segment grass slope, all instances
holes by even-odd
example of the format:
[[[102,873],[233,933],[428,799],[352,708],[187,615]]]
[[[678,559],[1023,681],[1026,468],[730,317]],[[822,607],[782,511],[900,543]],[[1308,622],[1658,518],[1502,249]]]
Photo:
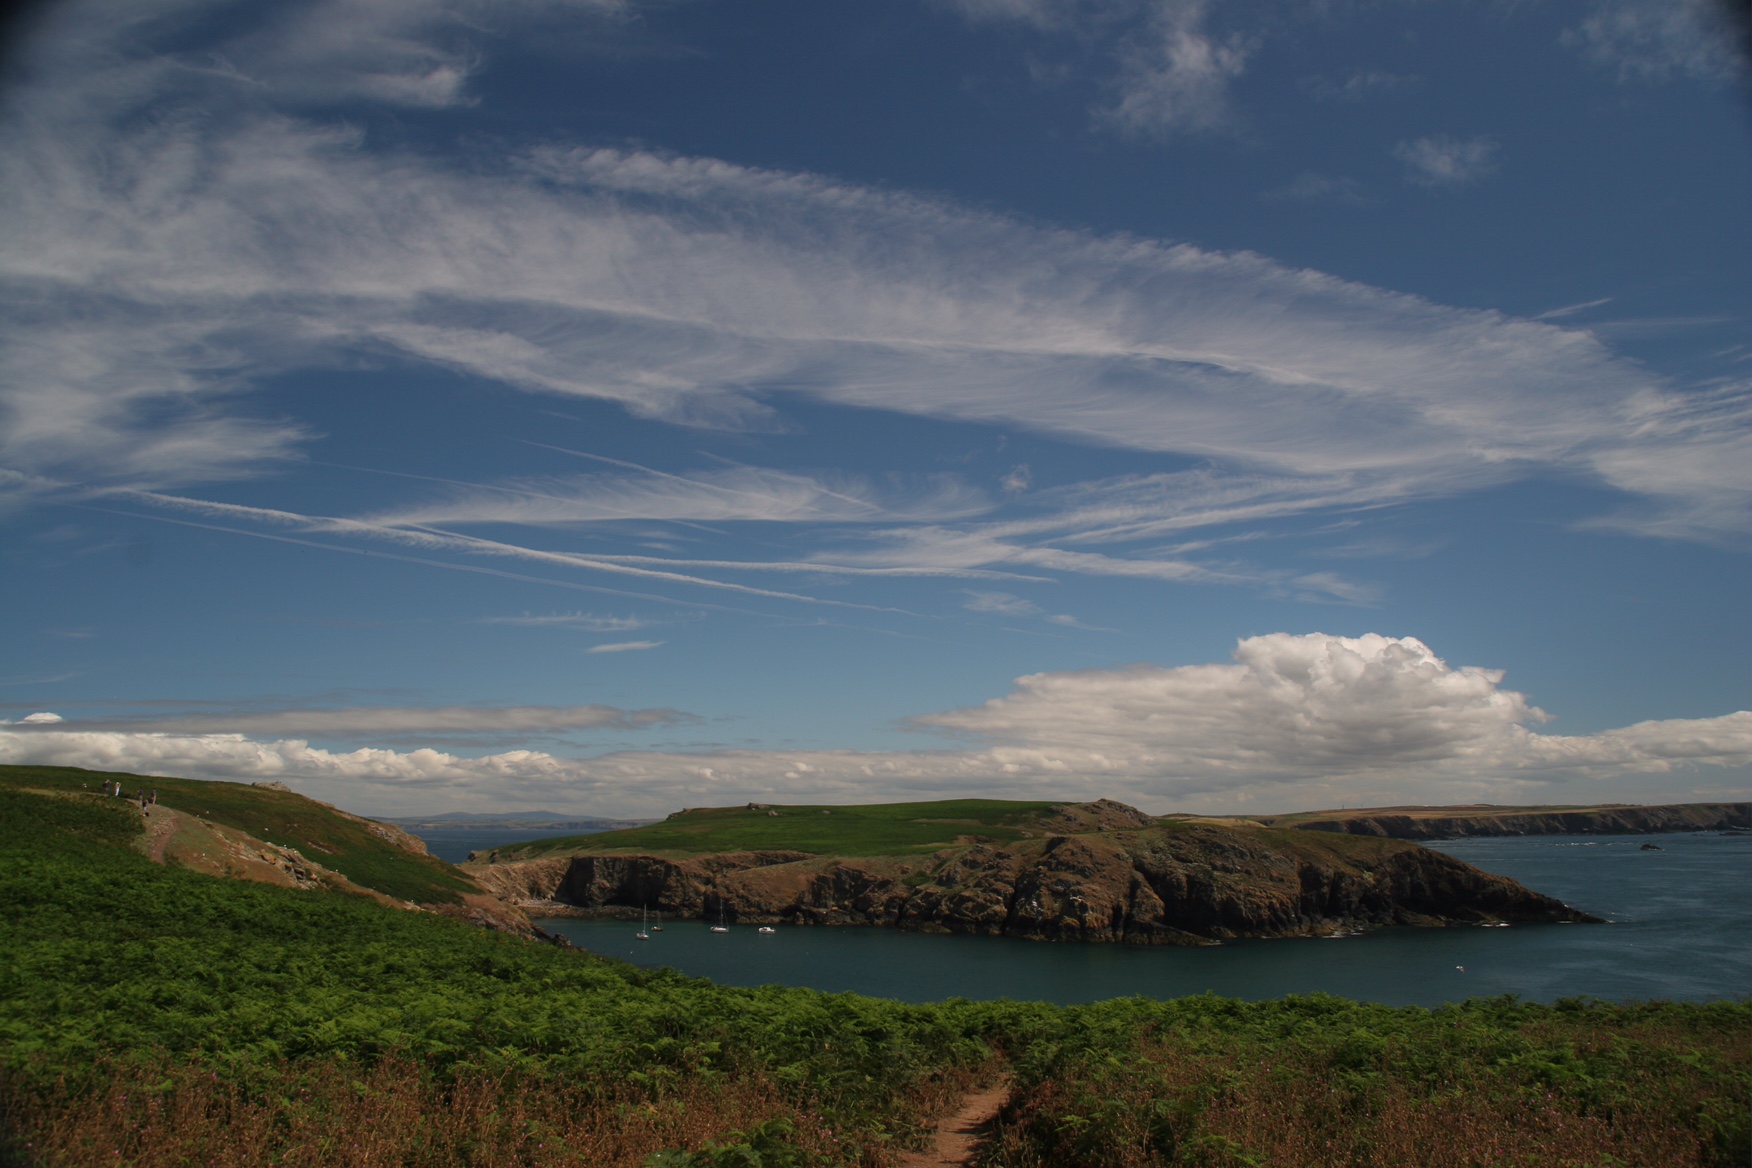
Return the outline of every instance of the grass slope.
[[[1003,843],[1040,833],[1037,821],[1057,804],[1051,802],[965,799],[944,801],[847,806],[833,805],[765,805],[685,810],[653,825],[604,833],[539,840],[497,849],[501,859],[566,853],[633,851],[649,853],[693,855],[755,850],[797,851],[820,855],[880,856],[921,854],[968,841]]]
[[[429,904],[453,904],[478,889],[467,878],[443,861],[404,850],[373,833],[369,825],[295,793],[245,784],[94,771],[68,767],[0,766],[0,791],[37,791],[71,795],[82,792],[99,792],[107,781],[121,782],[125,794],[131,796],[139,789],[156,790],[161,805],[247,833],[265,842],[294,847],[310,859],[345,876],[356,884],[401,900]]]
[[[775,1113],[795,1125],[810,1107],[831,1107],[833,1127],[857,1126],[865,1142],[910,1131],[910,1111],[929,1106],[932,1085],[990,1056],[971,1025],[948,1025],[936,1009],[800,990],[724,988],[664,971],[649,972],[470,926],[438,915],[399,911],[363,897],[226,880],[153,864],[128,845],[139,834],[138,814],[116,800],[0,789],[0,1124],[72,1150],[43,1164],[85,1164],[97,1144],[104,1163],[227,1163],[225,1129],[197,1156],[113,1158],[107,1148],[166,1130],[166,1115],[150,1110],[105,1129],[106,1097],[167,1102],[168,1092],[192,1093],[201,1114],[185,1124],[230,1124],[240,1090],[283,1136],[311,1091],[327,1082],[330,1106],[380,1118],[422,1096],[437,1114],[452,1108],[456,1083],[467,1081],[491,1100],[532,1088],[575,1111],[592,1100],[607,1107],[582,1113],[596,1126],[665,1130],[657,1103],[741,1123],[774,1115],[773,1093],[791,1083],[790,1102]],[[520,1149],[515,1158],[475,1160],[464,1152],[482,1133],[464,1132],[446,1157],[363,1159],[359,1163],[531,1163],[526,1142],[536,1138],[540,1163],[596,1164],[614,1160],[549,1158],[543,1133],[525,1131],[516,1108],[490,1105],[485,1115],[510,1117],[495,1137]],[[332,1142],[359,1136],[341,1128],[303,1164],[353,1163]],[[361,1076],[384,1065],[388,1075],[374,1088]],[[183,1072],[190,1067],[213,1067],[221,1078]],[[431,1126],[429,1113],[408,1124],[411,1132]]]

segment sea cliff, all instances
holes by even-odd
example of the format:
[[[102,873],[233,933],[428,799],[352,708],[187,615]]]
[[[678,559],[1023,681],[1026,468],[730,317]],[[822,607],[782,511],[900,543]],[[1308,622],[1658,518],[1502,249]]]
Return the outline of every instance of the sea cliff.
[[[464,865],[477,881],[532,913],[635,914],[647,909],[670,916],[758,924],[887,926],[931,932],[1003,935],[1045,940],[1202,945],[1236,938],[1327,935],[1387,925],[1425,926],[1595,920],[1587,914],[1441,853],[1397,841],[1199,823],[1166,823],[1126,829],[1032,836],[999,843],[974,842],[913,856],[843,856],[787,850],[753,850],[696,855],[598,852]],[[1108,803],[1098,818],[1149,822],[1138,812],[1123,817]],[[1059,815],[1044,822],[1074,822],[1091,817]]]

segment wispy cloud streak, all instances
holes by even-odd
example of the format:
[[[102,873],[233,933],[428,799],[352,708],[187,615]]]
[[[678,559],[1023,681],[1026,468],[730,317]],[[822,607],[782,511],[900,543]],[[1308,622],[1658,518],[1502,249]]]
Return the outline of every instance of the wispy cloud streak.
[[[766,429],[788,395],[908,414],[1017,427],[1071,441],[1193,456],[1231,473],[1372,479],[1380,490],[1452,493],[1531,473],[1586,478],[1638,499],[1645,529],[1738,538],[1746,526],[1741,474],[1724,479],[1715,449],[1745,448],[1745,432],[1698,425],[1695,402],[1580,330],[1451,307],[1277,264],[1262,256],[1035,226],[945,203],[797,174],[634,150],[538,148],[477,168],[408,151],[384,152],[352,131],[306,119],[285,92],[208,70],[153,46],[145,25],[65,20],[61,61],[12,104],[0,135],[0,186],[11,210],[0,228],[2,463],[22,477],[158,488],[260,471],[306,439],[297,424],[249,417],[241,403],[263,376],[369,353],[433,364],[544,395],[595,397],[677,425]],[[1490,162],[1489,143],[1425,139],[1405,146],[1408,165],[1430,182],[1466,182]],[[588,514],[617,500],[526,483],[523,514]],[[1163,6],[1169,41],[1194,34],[1201,4]],[[1687,458],[1694,445],[1712,452],[1684,477],[1646,473],[1652,459]],[[791,500],[837,522],[857,506],[825,493]],[[732,474],[687,488],[719,496],[727,514],[738,515]],[[618,503],[652,507],[662,492],[647,487]],[[447,505],[493,510],[484,498],[453,496]],[[69,5],[67,13],[93,18],[109,8]]]
[[[628,730],[692,720],[689,716],[670,709],[625,710],[600,704],[574,707],[529,706],[509,707],[450,706],[446,707],[381,707],[359,706],[342,709],[294,709],[186,714],[168,718],[76,719],[40,723],[69,733],[98,731],[161,734],[194,734],[309,735],[323,737],[420,734],[461,734],[485,732],[525,732],[594,729]]]

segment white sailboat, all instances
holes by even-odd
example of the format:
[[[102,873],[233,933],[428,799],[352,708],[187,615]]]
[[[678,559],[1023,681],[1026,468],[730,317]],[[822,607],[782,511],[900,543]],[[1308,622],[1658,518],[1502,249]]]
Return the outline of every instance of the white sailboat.
[[[713,933],[727,933],[729,930],[725,918],[725,912],[722,900],[720,903],[720,918],[718,924],[710,926],[709,931]]]
[[[656,922],[650,926],[649,932],[659,932],[663,931],[663,926],[661,922],[661,912],[656,913]]]
[[[650,939],[648,924],[648,908],[642,910],[642,918],[641,927],[636,936],[637,939],[644,940]]]

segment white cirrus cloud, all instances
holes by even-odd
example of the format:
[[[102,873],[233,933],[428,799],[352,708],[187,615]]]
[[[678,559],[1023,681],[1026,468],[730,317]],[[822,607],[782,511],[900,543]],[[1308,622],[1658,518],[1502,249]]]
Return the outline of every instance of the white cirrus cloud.
[[[1162,136],[1177,132],[1205,132],[1226,128],[1234,121],[1228,95],[1230,83],[1244,72],[1252,47],[1242,36],[1219,37],[1208,29],[1209,0],[1158,0],[1141,28],[1135,30],[1120,53],[1117,101],[1101,113],[1116,126],[1133,133]]]
[[[1311,76],[1304,79],[1303,86],[1316,100],[1352,103],[1371,97],[1386,95],[1419,86],[1421,79],[1413,75],[1396,74],[1378,70],[1355,70],[1340,78],[1325,76]]]
[[[1255,45],[1246,35],[1219,35],[1210,29],[1211,0],[1147,0],[1143,4],[1118,0],[938,0],[973,24],[1006,23],[1049,35],[1059,45],[1074,45],[1083,59],[1071,64],[1048,65],[1041,52],[1052,53],[1046,41],[1037,41],[1028,66],[1037,83],[1044,79],[1064,80],[1090,67],[1112,98],[1092,111],[1098,124],[1128,135],[1157,138],[1230,129],[1236,120],[1229,99],[1230,83],[1244,72]]]
[[[1042,611],[1039,606],[1028,600],[1004,592],[971,590],[966,593],[969,598],[963,606],[970,611],[1011,616],[1026,616],[1038,614]]]
[[[1615,70],[1621,80],[1659,81],[1679,76],[1709,81],[1725,81],[1744,76],[1747,69],[1745,5],[1731,0],[1600,0],[1563,39],[1597,63]]]
[[[1476,183],[1496,168],[1499,146],[1493,139],[1484,136],[1462,139],[1444,135],[1433,135],[1397,143],[1393,150],[1394,157],[1404,164],[1408,180],[1421,186],[1455,188]]]
[[[1314,171],[1302,171],[1286,185],[1266,191],[1261,197],[1271,201],[1298,201],[1327,202],[1351,206],[1367,206],[1371,201],[1363,184],[1352,177],[1329,175]]]
[[[538,394],[598,398],[677,425],[771,428],[786,396],[1034,431],[1072,441],[1191,456],[1230,474],[1366,479],[1414,494],[1458,492],[1534,473],[1580,479],[1624,493],[1637,531],[1742,540],[1746,515],[1740,406],[1681,392],[1584,331],[1434,303],[1240,253],[1063,229],[814,176],[634,150],[539,148],[484,163],[382,148],[353,130],[310,120],[275,88],[211,68],[154,40],[161,26],[91,0],[67,5],[0,125],[0,300],[0,479],[10,494],[97,483],[157,487],[248,474],[294,453],[308,436],[296,423],[249,414],[248,391],[273,373],[370,355],[437,365]],[[1244,49],[1209,33],[1205,3],[1176,0],[1158,7],[1115,118],[1186,128],[1216,125]],[[619,500],[657,507],[659,490],[587,478],[532,485],[548,502],[488,490],[433,502],[487,516],[491,493],[520,516],[595,514]],[[1428,138],[1402,145],[1413,174],[1433,183],[1467,182],[1492,160],[1489,142]],[[804,508],[851,506],[818,493],[788,498]],[[702,507],[717,481],[681,486]],[[420,22],[384,25],[419,42]]]
[[[594,633],[629,632],[645,627],[654,622],[641,618],[574,612],[575,613],[525,614],[517,616],[500,616],[484,618],[481,623],[537,628],[565,628]]]
[[[662,641],[639,640],[634,641],[607,643],[595,645],[587,651],[593,654],[616,653],[648,650],[657,648],[663,645]]]
[[[1043,28],[1052,28],[1058,26],[1075,15],[1079,6],[1077,0],[937,0],[941,5],[957,12],[971,22],[1015,23]]]
[[[645,473],[587,475],[511,481],[489,485],[453,488],[447,496],[370,517],[367,521],[397,528],[499,523],[532,526],[651,520],[869,523],[880,521],[937,520],[975,514],[989,508],[986,498],[948,475],[929,475],[910,482],[878,484],[846,475],[813,475],[742,466],[678,474],[638,468]]]
[[[1752,714],[1651,721],[1589,735],[1550,735],[1534,729],[1549,719],[1492,669],[1450,666],[1415,638],[1276,634],[1240,641],[1233,662],[1036,674],[1017,679],[1015,691],[978,706],[916,718],[915,726],[978,739],[963,749],[895,751],[622,751],[585,760],[523,750],[470,758],[432,749],[328,751],[294,738],[260,742],[240,734],[145,733],[45,727],[0,729],[0,762],[65,765],[211,778],[276,778],[343,804],[380,810],[439,799],[474,805],[530,805],[564,795],[574,804],[636,815],[753,798],[806,802],[948,797],[976,789],[994,797],[1082,799],[1108,793],[1156,810],[1234,810],[1248,803],[1278,810],[1365,803],[1676,801],[1743,797]]]
[[[775,599],[844,606],[847,602],[754,587],[723,579],[725,573],[776,573],[855,577],[942,576],[975,579],[1050,580],[1050,573],[1153,579],[1161,582],[1250,586],[1353,601],[1373,599],[1371,591],[1332,573],[1301,574],[1133,553],[1114,555],[1065,548],[1043,541],[1046,535],[1081,544],[1133,540],[1212,523],[1293,515],[1316,506],[1363,505],[1377,497],[1380,485],[1222,481],[1201,472],[1096,482],[1039,496],[1054,511],[1035,518],[958,525],[927,524],[837,530],[837,545],[793,560],[703,559],[682,556],[559,552],[448,531],[412,521],[436,518],[436,512],[414,516],[404,513],[363,520],[306,515],[138,490],[107,490],[99,494],[177,512],[193,513],[251,527],[221,526],[216,529],[344,551],[352,547],[274,533],[285,528],[338,539],[386,542],[430,552],[527,560],[543,565],[639,577],[643,581],[702,586]],[[494,572],[479,566],[405,557],[435,566]],[[782,512],[771,507],[743,517],[779,520]],[[696,518],[676,508],[666,518]]]
[[[501,733],[599,729],[627,730],[694,720],[691,716],[671,709],[628,710],[604,705],[564,707],[546,706],[487,707],[482,706],[317,708],[180,714],[172,717],[68,720],[54,714],[32,714],[18,724],[54,725],[58,732],[114,731],[153,734],[295,734],[353,738],[376,735]]]

